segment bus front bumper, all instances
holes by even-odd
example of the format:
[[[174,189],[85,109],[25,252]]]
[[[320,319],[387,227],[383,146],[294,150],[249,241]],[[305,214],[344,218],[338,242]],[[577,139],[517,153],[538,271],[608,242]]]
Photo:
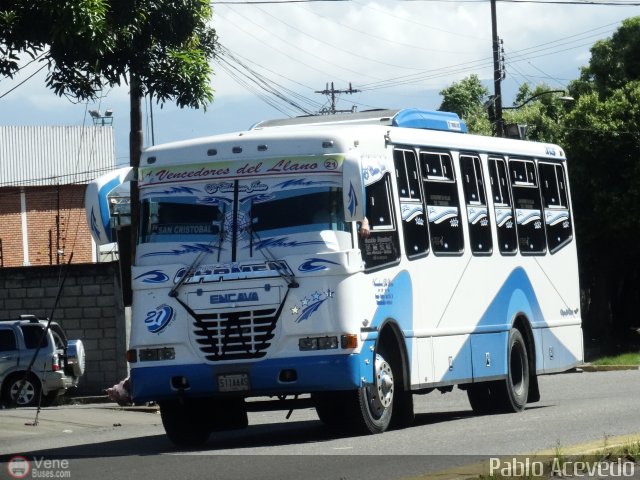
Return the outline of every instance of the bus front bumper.
[[[158,401],[174,398],[181,395],[188,397],[201,397],[233,394],[244,397],[307,393],[326,391],[351,390],[361,387],[362,377],[360,373],[361,357],[357,353],[344,355],[330,355],[301,358],[285,358],[269,359],[253,363],[237,363],[233,365],[196,364],[150,366],[132,365],[131,374],[132,395],[135,402]],[[248,385],[232,392],[224,392],[218,387],[230,378],[248,380]]]

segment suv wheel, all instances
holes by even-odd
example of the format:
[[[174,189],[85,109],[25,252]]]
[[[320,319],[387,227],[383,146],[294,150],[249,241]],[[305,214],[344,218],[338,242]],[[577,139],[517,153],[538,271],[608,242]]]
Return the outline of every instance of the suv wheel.
[[[32,374],[28,374],[25,380],[24,373],[19,373],[10,376],[5,382],[2,393],[2,397],[5,404],[9,406],[28,407],[38,406],[40,400],[41,390],[41,386],[39,380]],[[24,386],[22,385],[24,379]]]

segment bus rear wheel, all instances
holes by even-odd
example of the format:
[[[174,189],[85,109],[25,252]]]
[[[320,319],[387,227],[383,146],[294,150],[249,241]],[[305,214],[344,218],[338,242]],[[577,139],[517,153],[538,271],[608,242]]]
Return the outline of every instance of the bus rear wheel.
[[[472,409],[475,414],[482,415],[492,413],[496,410],[491,393],[496,382],[483,382],[477,384],[469,385],[466,391]]]
[[[510,332],[509,336],[507,361],[508,369],[508,373],[507,378],[503,381],[495,382],[495,388],[491,392],[495,391],[496,410],[503,412],[519,412],[525,409],[528,397],[530,378],[529,364],[526,344],[520,330],[513,328]]]

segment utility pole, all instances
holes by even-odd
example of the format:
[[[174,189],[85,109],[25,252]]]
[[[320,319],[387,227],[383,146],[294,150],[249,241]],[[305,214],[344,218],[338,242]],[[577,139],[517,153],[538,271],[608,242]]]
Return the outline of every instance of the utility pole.
[[[504,128],[501,87],[501,82],[503,78],[501,43],[497,33],[496,0],[491,0],[491,13],[492,35],[494,70],[494,92],[495,126],[496,137],[504,137]]]
[[[130,76],[130,136],[129,140],[130,154],[130,165],[134,171],[130,194],[131,200],[131,265],[135,260],[135,255],[137,239],[137,231],[139,199],[138,180],[138,170],[140,166],[140,161],[142,146],[142,122],[141,99],[140,86],[138,78],[132,73]]]
[[[349,84],[349,88],[345,90],[334,89],[334,84],[335,83],[331,82],[331,88],[329,88],[329,84],[327,83],[325,90],[319,91],[314,92],[326,95],[331,99],[331,108],[324,108],[319,111],[320,114],[352,113],[356,110],[355,104],[350,110],[342,110],[336,109],[336,94],[351,94],[360,92],[360,90],[352,88],[351,81]]]
[[[137,240],[137,228],[139,217],[139,201],[138,178],[143,137],[142,128],[142,111],[141,107],[142,101],[141,90],[139,80],[132,71],[129,78],[130,93],[130,130],[129,141],[130,165],[133,170],[133,178],[130,184],[130,226],[121,227],[118,231],[118,243],[121,280],[124,306],[132,305],[132,281],[131,268],[135,261],[135,256]]]

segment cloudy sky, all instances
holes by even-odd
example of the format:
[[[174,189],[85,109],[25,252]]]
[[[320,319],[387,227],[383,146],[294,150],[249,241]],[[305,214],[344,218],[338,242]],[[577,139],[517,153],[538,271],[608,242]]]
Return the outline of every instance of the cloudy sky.
[[[287,117],[316,112],[331,105],[327,97],[316,92],[332,81],[336,89],[354,88],[362,91],[349,95],[339,95],[337,109],[356,109],[417,107],[436,110],[441,103],[440,90],[475,72],[492,91],[493,71],[490,4],[488,0],[430,1],[367,0],[254,3],[250,1],[214,2],[214,23],[222,49],[213,64],[215,74],[211,79],[216,101],[206,110],[182,110],[170,104],[153,107],[155,143],[246,129],[260,120]],[[551,88],[560,89],[579,75],[579,68],[589,62],[589,49],[597,40],[611,36],[623,19],[640,15],[640,7],[631,5],[635,0],[592,1],[588,4],[542,3],[503,0],[497,3],[498,34],[504,43],[506,75],[503,85],[505,105],[510,105],[519,86],[524,83],[537,84],[543,82]],[[128,164],[129,107],[127,86],[107,90],[99,101],[77,105],[45,88],[44,71],[33,75],[41,65],[33,64],[26,67],[13,79],[0,79],[0,124],[24,125],[30,124],[77,125],[92,123],[87,111],[113,109],[118,164]],[[146,145],[152,143],[148,102],[143,111]]]

